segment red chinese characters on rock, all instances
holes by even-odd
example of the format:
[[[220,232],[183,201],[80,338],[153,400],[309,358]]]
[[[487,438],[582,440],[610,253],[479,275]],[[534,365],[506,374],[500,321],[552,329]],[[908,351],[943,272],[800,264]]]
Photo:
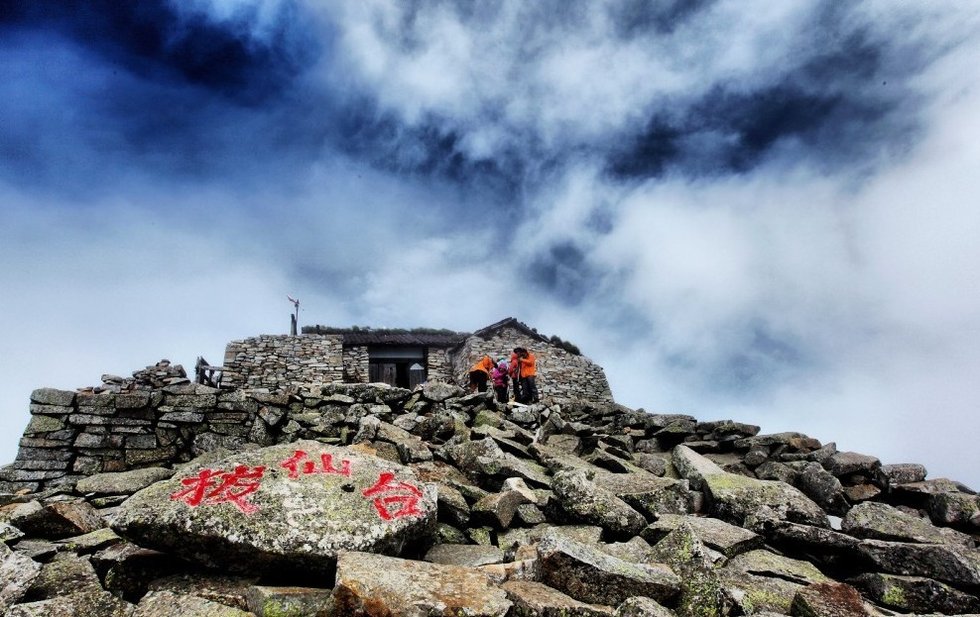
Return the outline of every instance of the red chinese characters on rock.
[[[180,483],[187,487],[170,495],[170,500],[180,500],[191,507],[224,503],[231,503],[243,513],[249,515],[259,510],[259,507],[247,500],[246,497],[258,489],[265,470],[264,466],[249,467],[245,465],[238,465],[231,471],[208,469],[202,469],[197,476],[183,479]]]
[[[374,497],[373,504],[380,517],[385,520],[391,520],[403,517],[423,514],[416,505],[423,494],[420,489],[413,485],[405,482],[394,482],[395,476],[392,472],[382,472],[374,485],[361,493],[366,497]]]
[[[335,467],[332,454],[326,453],[321,453],[320,458],[320,464],[319,468],[313,460],[304,460],[308,457],[307,452],[301,450],[295,450],[293,456],[281,462],[279,466],[288,470],[288,477],[291,479],[297,479],[301,472],[303,475],[316,474],[335,474],[347,477],[351,476],[351,462],[347,459],[341,459],[339,468]]]
[[[230,503],[243,513],[249,516],[261,509],[248,500],[248,496],[259,489],[266,467],[258,466],[237,465],[231,472],[220,469],[201,469],[196,476],[181,479],[182,488],[169,496],[171,500],[184,502],[189,507]],[[362,491],[364,497],[370,499],[379,517],[388,522],[405,517],[423,515],[418,504],[424,493],[416,486],[410,483],[396,480],[395,473],[388,471],[382,471],[372,486]],[[351,460],[343,459],[336,463],[333,454],[321,453],[318,460],[311,458],[304,450],[295,450],[293,455],[279,463],[279,467],[286,470],[290,479],[316,474],[328,474],[351,477]],[[345,485],[345,490],[353,490],[353,486]]]

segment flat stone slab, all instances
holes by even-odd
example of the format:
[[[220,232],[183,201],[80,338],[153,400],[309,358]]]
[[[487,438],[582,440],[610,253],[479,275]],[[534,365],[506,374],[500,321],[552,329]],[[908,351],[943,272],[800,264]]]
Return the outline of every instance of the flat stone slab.
[[[543,582],[582,602],[606,605],[616,605],[632,596],[647,596],[662,602],[679,595],[681,584],[681,578],[664,564],[636,564],[608,555],[597,547],[581,543],[557,533],[546,532],[544,538],[538,545],[538,558]]]
[[[734,557],[722,569],[727,572],[773,577],[803,585],[826,582],[830,580],[823,574],[810,562],[788,558],[764,549],[759,549]]]
[[[8,612],[4,613],[4,617],[74,617],[78,616],[109,617],[132,617],[134,606],[103,590],[99,589],[94,591],[79,591],[47,600],[19,604],[12,607]],[[184,617],[188,617],[186,613],[180,613],[175,606],[174,611],[169,615],[180,615]],[[222,617],[219,613],[211,617]],[[141,617],[150,617],[145,614]]]
[[[16,507],[11,516],[10,523],[28,535],[50,539],[59,539],[84,534],[105,527],[103,520],[93,506],[83,501],[67,501],[51,503],[42,506],[38,501],[32,501]]]
[[[642,534],[645,539],[655,543],[683,524],[688,524],[697,537],[708,547],[718,551],[730,558],[738,554],[754,549],[761,548],[764,539],[756,533],[714,518],[689,515],[681,515],[665,514],[645,529]]]
[[[76,485],[76,492],[83,494],[93,493],[99,495],[122,495],[134,493],[156,482],[170,478],[174,475],[174,470],[158,467],[152,467],[121,472],[116,472],[96,474],[80,480]]]
[[[431,548],[426,554],[424,560],[433,563],[474,567],[504,562],[504,551],[495,546],[491,546],[460,544],[440,544]]]
[[[870,598],[881,605],[907,612],[922,614],[938,612],[945,614],[980,614],[980,597],[960,591],[952,587],[929,578],[893,575],[877,573],[866,573],[857,578],[853,583],[863,589]]]
[[[573,615],[577,617],[611,617],[615,611],[610,607],[580,602],[557,590],[541,583],[530,581],[509,581],[501,585],[508,597],[514,604],[517,615],[532,617],[546,617],[566,615]]]
[[[121,505],[112,526],[120,535],[146,547],[165,551],[198,562],[235,571],[268,571],[283,565],[329,571],[339,551],[351,550],[397,554],[406,542],[431,531],[436,521],[436,486],[420,482],[410,468],[349,448],[331,447],[315,441],[301,441],[234,454],[210,463],[183,468],[176,476],[141,490]]]
[[[478,569],[465,567],[406,560],[368,553],[345,552],[338,555],[336,579],[333,596],[335,615],[384,615],[388,617],[427,617],[431,615],[465,615],[469,617],[505,617],[512,607],[504,591],[492,585],[487,575]]]
[[[812,584],[799,590],[792,601],[791,614],[798,617],[870,617],[870,612],[865,609],[862,597],[857,590],[847,584],[834,582]]]
[[[194,595],[177,593],[170,591],[152,591],[142,598],[131,617],[172,617],[177,614],[183,617],[253,617],[252,613],[211,601]]]
[[[936,527],[929,521],[907,513],[886,504],[874,502],[866,502],[854,506],[842,520],[842,531],[858,538],[875,539],[891,541],[923,543],[956,544],[973,548],[974,541],[969,535],[951,529]]]
[[[779,481],[759,480],[731,473],[705,475],[704,486],[712,514],[717,517],[738,525],[743,525],[746,519],[763,508],[768,508],[782,520],[820,527],[830,527],[826,513],[815,503],[794,487]]]
[[[247,591],[247,608],[258,617],[290,617],[332,615],[332,609],[331,590],[321,588],[253,586]]]
[[[871,540],[864,540],[858,547],[859,552],[874,563],[878,570],[884,573],[927,577],[964,587],[980,587],[980,553],[977,549],[947,544],[920,544]]]

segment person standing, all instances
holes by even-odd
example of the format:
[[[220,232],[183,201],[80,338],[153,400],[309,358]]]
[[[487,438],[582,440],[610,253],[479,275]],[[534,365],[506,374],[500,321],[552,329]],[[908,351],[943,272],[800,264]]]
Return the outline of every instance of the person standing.
[[[509,369],[507,361],[501,359],[491,373],[491,377],[497,401],[506,404],[508,401],[508,391]]]
[[[512,352],[509,362],[509,374],[513,383],[514,397],[515,402],[522,402],[523,398],[521,391],[520,372],[519,356],[523,349],[522,347],[515,347]]]
[[[480,360],[471,367],[469,374],[469,389],[471,393],[475,391],[486,392],[487,386],[491,371],[494,369],[494,364],[489,355],[484,355]]]
[[[521,385],[520,389],[522,394],[524,403],[537,403],[539,399],[535,381],[536,375],[536,358],[534,354],[526,349],[522,348],[518,358]]]

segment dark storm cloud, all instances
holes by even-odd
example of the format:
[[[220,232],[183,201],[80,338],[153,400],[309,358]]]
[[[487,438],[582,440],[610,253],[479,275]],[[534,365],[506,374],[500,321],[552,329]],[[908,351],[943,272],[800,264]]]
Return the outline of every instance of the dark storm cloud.
[[[902,85],[904,77],[883,62],[882,55],[905,56],[916,65],[912,52],[889,40],[876,40],[862,27],[848,33],[839,9],[820,12],[813,23],[813,49],[802,48],[800,53],[811,53],[790,72],[772,75],[751,87],[739,82],[720,83],[682,109],[656,110],[642,130],[626,140],[627,147],[612,151],[607,168],[613,177],[622,179],[658,177],[668,171],[692,177],[745,172],[764,162],[774,152],[784,159],[804,159],[817,167],[836,168],[878,162],[875,155],[884,147],[892,150],[904,144],[915,128],[916,117],[909,107],[909,91]]]
[[[706,7],[714,2],[714,0],[670,0],[662,2],[651,2],[644,0],[626,0],[622,2],[613,3],[608,9],[614,21],[618,35],[626,39],[656,33],[660,34],[673,32],[677,27]]]
[[[537,257],[527,266],[526,271],[531,281],[555,296],[561,301],[571,306],[579,305],[590,293],[590,282],[594,281],[596,273],[592,272],[587,260],[587,252],[570,241],[556,243],[544,250],[537,253]]]
[[[112,0],[64,0],[56,3],[13,0],[0,9],[0,26],[5,30],[39,30],[57,33],[98,54],[104,61],[141,76],[198,85],[245,103],[254,104],[279,95],[315,56],[322,42],[306,24],[301,8],[294,4],[284,4],[268,33],[260,40],[254,34],[257,10],[244,7],[231,23],[215,23],[206,12],[192,13],[178,11],[174,3],[163,0],[120,2]]]
[[[43,187],[46,191],[67,193],[80,200],[136,176],[167,174],[177,180],[199,180],[216,177],[238,178],[247,183],[262,172],[284,174],[320,148],[323,137],[319,115],[328,104],[313,103],[300,97],[301,77],[329,40],[315,38],[310,23],[293,4],[284,4],[258,34],[255,11],[244,8],[230,20],[212,21],[206,13],[180,12],[170,2],[71,1],[62,3],[8,2],[0,19],[0,114],[7,119],[0,127],[0,175],[16,184]],[[256,159],[255,152],[269,155]]]
[[[502,202],[513,205],[527,166],[525,152],[509,151],[497,152],[493,157],[472,157],[460,146],[461,128],[454,128],[452,122],[434,117],[420,124],[408,126],[391,115],[382,113],[371,100],[362,97],[347,102],[330,117],[326,130],[331,145],[339,151],[363,161],[377,169],[410,177],[432,177],[466,187],[479,194],[497,194]]]

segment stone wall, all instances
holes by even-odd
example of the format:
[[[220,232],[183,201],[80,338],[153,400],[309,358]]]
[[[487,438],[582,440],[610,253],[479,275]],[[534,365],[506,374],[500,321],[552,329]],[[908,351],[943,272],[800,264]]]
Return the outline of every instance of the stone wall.
[[[513,348],[520,346],[526,348],[535,354],[537,361],[536,385],[541,398],[562,401],[575,399],[593,402],[612,402],[612,394],[602,368],[584,356],[572,354],[547,342],[534,338],[515,328],[505,327],[495,331],[488,340],[475,335],[467,338],[463,345],[452,353],[453,371],[456,381],[461,385],[468,383],[468,373],[473,364],[484,355],[490,355],[495,361],[509,358]]]
[[[276,335],[263,335],[229,343],[226,348],[223,365],[226,369],[222,377],[222,385],[234,388],[265,388],[274,391],[289,383],[327,383],[343,381],[344,366],[343,355],[343,336],[305,334],[300,336]]]
[[[368,383],[370,376],[370,372],[369,351],[367,346],[352,346],[343,348],[343,381],[353,383]]]
[[[434,381],[434,380],[450,382],[453,380],[452,360],[447,349],[432,347],[427,348],[426,365],[427,363],[427,380]]]
[[[171,386],[151,391],[91,394],[45,388],[33,391],[30,404],[31,420],[25,430],[15,462],[0,474],[0,483],[9,482],[16,488],[39,490],[72,483],[92,474],[179,463],[219,448],[239,449],[248,442],[264,446],[312,437],[326,443],[350,443],[363,417],[370,413],[383,415],[401,411],[413,393],[381,384],[337,384],[294,384],[291,393],[270,393],[259,390],[222,390],[195,384]],[[425,406],[416,402],[416,410]]]

